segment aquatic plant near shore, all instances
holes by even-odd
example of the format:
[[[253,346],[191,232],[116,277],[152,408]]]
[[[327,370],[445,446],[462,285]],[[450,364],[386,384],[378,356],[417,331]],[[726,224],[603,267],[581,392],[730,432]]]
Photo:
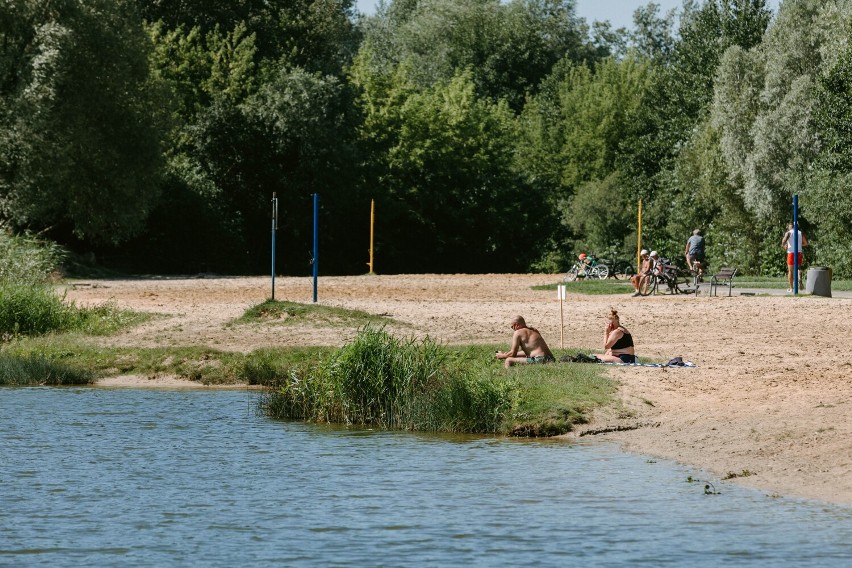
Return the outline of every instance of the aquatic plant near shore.
[[[263,406],[266,413],[275,418],[299,419],[320,422],[371,425],[388,428],[435,431],[496,433],[504,430],[517,401],[517,388],[511,378],[483,377],[470,367],[453,360],[447,349],[428,338],[421,341],[397,339],[382,329],[368,327],[362,329],[353,342],[315,365],[291,370],[281,382],[265,396]]]
[[[55,386],[92,384],[95,378],[91,372],[74,368],[33,354],[24,357],[0,353],[0,386],[17,386],[48,385]]]

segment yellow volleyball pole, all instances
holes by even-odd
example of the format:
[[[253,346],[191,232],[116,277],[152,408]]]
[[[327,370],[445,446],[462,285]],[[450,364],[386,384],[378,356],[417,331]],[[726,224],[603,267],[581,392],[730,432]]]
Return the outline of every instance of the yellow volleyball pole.
[[[371,202],[370,229],[370,238],[369,257],[370,259],[368,264],[370,274],[374,273],[374,234],[375,212],[375,204],[374,199]]]
[[[560,348],[564,350],[564,327],[563,306],[563,302],[565,298],[565,288],[563,285],[560,291]]]
[[[638,205],[638,219],[637,242],[637,262],[636,266],[638,271],[641,266],[641,259],[642,237],[642,201],[640,198]]]

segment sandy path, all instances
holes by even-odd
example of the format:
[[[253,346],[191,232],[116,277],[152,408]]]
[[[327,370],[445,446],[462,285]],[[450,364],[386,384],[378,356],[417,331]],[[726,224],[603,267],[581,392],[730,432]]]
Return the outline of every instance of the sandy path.
[[[600,436],[622,442],[627,448],[701,467],[721,477],[731,473],[753,472],[737,481],[771,492],[852,504],[852,362],[847,353],[852,330],[851,299],[768,297],[668,297],[632,298],[626,296],[571,296],[565,305],[564,331],[566,347],[596,348],[601,342],[605,313],[615,306],[636,339],[640,356],[665,359],[678,355],[698,363],[698,369],[613,368],[608,371],[621,383],[621,395],[629,412],[599,414],[589,429],[646,426]],[[319,281],[319,303],[388,315],[398,322],[390,330],[405,335],[429,335],[449,343],[491,343],[504,346],[510,335],[508,318],[517,312],[541,330],[553,348],[559,348],[559,305],[552,291],[532,291],[530,286],[555,282],[557,275],[402,275],[396,276],[322,277]],[[206,345],[225,350],[249,351],[263,346],[310,345],[341,345],[356,331],[317,327],[297,328],[274,325],[230,326],[228,322],[270,295],[270,278],[153,279],[83,281],[68,288],[68,298],[84,305],[111,300],[124,307],[169,315],[117,336],[100,340],[104,345]],[[307,278],[278,278],[275,298],[310,303],[313,283]],[[112,379],[110,384],[133,384],[133,379]]]

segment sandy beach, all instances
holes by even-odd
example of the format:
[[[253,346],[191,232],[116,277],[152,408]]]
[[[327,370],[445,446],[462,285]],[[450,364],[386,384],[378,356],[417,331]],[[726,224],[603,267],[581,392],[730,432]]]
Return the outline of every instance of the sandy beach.
[[[635,337],[639,356],[663,361],[678,355],[699,365],[690,369],[607,367],[607,373],[618,382],[623,407],[597,413],[592,423],[569,436],[615,440],[630,450],[694,465],[722,478],[737,474],[735,481],[767,492],[851,504],[852,498],[852,364],[845,344],[852,336],[851,299],[766,296],[691,296],[632,298],[628,294],[616,296],[570,295],[564,305],[564,346],[598,350],[602,340],[604,317],[613,306]],[[509,319],[513,314],[524,314],[529,324],[540,329],[554,351],[560,348],[560,307],[554,291],[534,291],[531,286],[558,282],[559,275],[493,274],[485,275],[423,275],[320,277],[317,302],[384,315],[395,321],[387,328],[398,335],[430,336],[450,344],[486,343],[505,348],[510,336]],[[271,295],[270,278],[160,278],[78,281],[64,285],[68,299],[85,306],[111,301],[124,308],[166,315],[113,337],[96,339],[101,345],[132,346],[208,345],[217,349],[247,352],[264,346],[341,345],[356,334],[353,328],[267,324],[231,326],[229,322]],[[306,277],[276,278],[276,299],[308,303],[312,302],[312,280]],[[124,377],[101,380],[107,386],[189,387],[197,385],[169,377]]]

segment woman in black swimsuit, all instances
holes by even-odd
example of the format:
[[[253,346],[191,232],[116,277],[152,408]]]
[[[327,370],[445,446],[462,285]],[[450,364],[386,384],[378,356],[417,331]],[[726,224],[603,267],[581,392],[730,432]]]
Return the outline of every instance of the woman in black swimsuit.
[[[606,352],[595,356],[602,362],[625,363],[636,363],[637,361],[635,354],[633,338],[630,332],[621,325],[617,311],[613,309],[607,319],[604,344]]]

